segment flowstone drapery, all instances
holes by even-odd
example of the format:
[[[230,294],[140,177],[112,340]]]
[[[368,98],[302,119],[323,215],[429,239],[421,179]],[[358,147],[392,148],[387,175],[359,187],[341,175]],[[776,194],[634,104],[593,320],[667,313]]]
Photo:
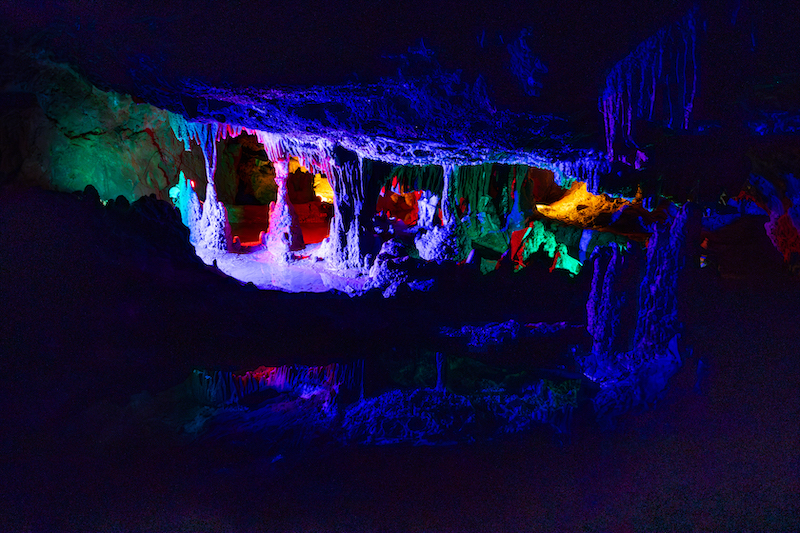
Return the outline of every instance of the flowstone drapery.
[[[630,54],[615,65],[606,78],[606,86],[600,98],[600,109],[604,118],[608,159],[626,160],[625,150],[636,147],[634,125],[638,119],[663,120],[668,128],[688,129],[697,89],[697,19],[694,9],[681,20],[660,30],[642,43]]]
[[[629,327],[620,328],[621,318],[626,307],[619,288],[619,268],[634,257],[622,257],[615,245],[610,252],[596,252],[595,257],[595,271],[590,296],[587,303],[587,328],[593,339],[593,351],[584,360],[584,373],[602,387],[593,400],[597,417],[610,423],[614,418],[636,406],[652,404],[663,395],[669,379],[680,366],[679,340],[682,327],[678,314],[679,278],[684,262],[687,221],[692,209],[691,203],[679,209],[672,205],[667,221],[650,226],[652,234],[647,245],[646,258],[639,290],[636,326],[631,336]],[[629,343],[630,350],[620,351],[621,343]]]

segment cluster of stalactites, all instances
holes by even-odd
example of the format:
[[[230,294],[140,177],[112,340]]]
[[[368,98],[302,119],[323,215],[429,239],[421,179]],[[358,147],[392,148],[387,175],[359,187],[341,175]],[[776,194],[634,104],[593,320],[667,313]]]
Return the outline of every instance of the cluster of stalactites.
[[[242,134],[254,135],[263,146],[270,161],[287,160],[291,157],[297,157],[301,165],[315,172],[331,175],[335,166],[334,149],[337,143],[325,138],[306,135],[301,139],[293,136],[259,130],[228,123],[224,124],[191,122],[180,115],[169,113],[170,124],[177,138],[183,142],[186,150],[190,150],[190,141],[195,140],[212,166],[215,159],[216,148],[212,142],[236,137]],[[493,157],[487,160],[487,164],[494,163],[513,165],[527,165],[554,171],[557,185],[567,188],[576,180],[586,182],[591,192],[596,192],[599,175],[608,171],[608,164],[600,154],[593,151],[582,151],[580,156],[569,161],[546,157],[531,153],[518,154],[513,157]],[[423,166],[416,166],[410,161],[395,161],[396,166],[400,164],[411,180],[417,182],[421,189],[429,190],[438,196],[442,186],[443,174],[430,171],[430,167],[469,169],[473,167],[481,168],[485,165],[462,165],[455,161],[440,160]],[[373,152],[376,148],[370,145],[364,150],[355,150],[363,160],[382,160]]]
[[[600,176],[610,171],[610,161],[588,157],[572,161],[557,161],[551,165],[551,170],[553,171],[556,184],[565,189],[569,189],[575,181],[586,183],[587,190],[593,194],[600,194]]]
[[[369,248],[363,228],[371,226],[369,209],[372,187],[364,182],[374,178],[373,173],[364,166],[374,162],[361,154],[344,149],[323,138],[305,138],[301,141],[290,136],[228,124],[190,122],[180,115],[170,114],[170,123],[176,136],[188,151],[193,140],[203,152],[208,174],[208,186],[201,220],[193,233],[195,243],[208,248],[224,250],[231,246],[230,227],[224,205],[217,201],[214,174],[216,166],[217,142],[246,133],[255,136],[263,146],[268,157],[275,165],[296,156],[301,165],[328,175],[334,190],[334,214],[329,236],[321,248],[321,255],[336,265],[349,268],[364,269],[370,267]],[[458,210],[458,201],[462,196],[471,200],[470,217],[477,218],[481,198],[470,198],[480,191],[486,196],[493,163],[459,166],[449,161],[440,165],[402,166],[404,180],[425,192],[423,205],[431,208],[423,213],[426,232],[420,234],[417,244],[421,257],[438,262],[446,260],[464,261],[471,245]],[[591,153],[574,161],[539,161],[536,166],[552,170],[559,185],[568,186],[576,180],[585,181],[591,191],[598,189],[599,175],[607,170],[608,162]],[[290,205],[280,195],[281,184],[279,179],[279,199],[270,213],[271,226],[280,227],[280,232],[270,231],[272,244],[284,251],[296,250],[302,247],[301,232],[290,212]],[[506,162],[515,167],[513,184],[507,194],[505,227],[497,228],[500,232],[521,227],[523,219],[519,204],[520,190],[527,165]],[[438,207],[442,216],[442,226],[434,225],[433,220]],[[353,154],[342,159],[344,153]]]
[[[190,150],[192,140],[200,147],[204,157],[208,183],[200,220],[194,220],[190,215],[189,204],[185,205],[182,211],[184,220],[190,228],[193,243],[206,248],[225,251],[229,249],[232,243],[231,230],[225,206],[217,200],[216,187],[214,178],[217,160],[217,143],[229,137],[235,137],[245,133],[254,135],[263,146],[269,159],[283,168],[290,156],[297,156],[302,165],[327,172],[331,171],[331,149],[322,141],[310,148],[290,138],[276,134],[229,124],[191,122],[178,115],[170,114],[170,124],[177,138],[184,143],[185,150]],[[286,252],[303,248],[303,241],[296,215],[286,196],[285,171],[279,183],[279,199],[270,210],[270,242],[276,250]],[[192,193],[183,185],[184,201],[192,200]],[[278,253],[282,258],[285,253]]]
[[[666,113],[666,125],[671,128],[688,129],[697,87],[697,65],[696,56],[697,34],[697,18],[693,9],[680,21],[662,29],[641,44],[630,54],[615,65],[607,76],[605,88],[600,99],[600,109],[604,118],[608,159],[626,160],[627,154],[615,154],[615,144],[621,138],[627,143],[635,147],[633,125],[637,119],[654,120],[658,111],[657,106],[664,106]]]
[[[216,161],[216,142],[229,138],[234,138],[243,134],[253,135],[264,148],[269,160],[274,161],[287,160],[291,157],[296,157],[302,166],[318,172],[330,174],[331,169],[333,144],[322,137],[300,141],[293,137],[231,124],[221,124],[214,122],[204,123],[187,121],[183,116],[170,113],[170,124],[176,137],[184,143],[185,150],[190,151],[190,141],[194,140],[200,147],[207,162],[211,160]]]

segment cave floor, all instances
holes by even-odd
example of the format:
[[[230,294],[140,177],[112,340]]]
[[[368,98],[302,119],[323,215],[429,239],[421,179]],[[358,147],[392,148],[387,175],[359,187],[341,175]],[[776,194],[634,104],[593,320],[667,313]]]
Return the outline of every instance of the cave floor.
[[[241,253],[225,252],[206,249],[197,249],[198,256],[207,264],[215,264],[224,273],[244,283],[252,283],[260,289],[271,290],[278,290],[295,293],[302,292],[313,292],[318,293],[335,290],[348,294],[359,294],[363,292],[368,278],[358,271],[350,271],[331,268],[316,256],[320,243],[310,244],[293,254],[294,258],[289,262],[276,260],[268,250],[263,250],[256,242],[248,246],[246,242]]]
[[[146,421],[146,399],[181,383],[195,364],[235,362],[245,368],[298,361],[319,363],[347,355],[362,356],[370,347],[430,333],[429,323],[499,320],[511,312],[522,322],[550,311],[532,307],[538,301],[524,287],[500,296],[501,302],[467,293],[466,301],[434,294],[407,303],[321,294],[290,294],[248,290],[209,269],[150,256],[144,264],[136,254],[108,258],[97,247],[100,236],[92,218],[66,199],[32,194],[0,198],[3,321],[0,325],[5,382],[1,390],[0,493],[2,530],[369,531],[624,531],[632,530],[789,531],[800,529],[799,485],[800,413],[800,290],[796,282],[767,271],[722,278],[703,268],[690,276],[692,300],[686,303],[687,344],[693,348],[662,401],[647,411],[624,415],[613,429],[598,429],[588,412],[578,412],[569,442],[558,442],[547,429],[466,445],[438,447],[384,446],[338,446],[321,433],[308,443],[287,431],[276,455],[276,443],[252,438],[189,441]],[[708,364],[707,377],[696,388],[698,356]]]

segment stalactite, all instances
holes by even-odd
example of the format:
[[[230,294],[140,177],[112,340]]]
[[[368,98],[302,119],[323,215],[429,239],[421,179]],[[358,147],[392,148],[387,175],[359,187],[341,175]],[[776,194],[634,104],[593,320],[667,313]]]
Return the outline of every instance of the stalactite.
[[[446,164],[442,166],[443,174],[443,187],[441,207],[442,211],[442,220],[443,226],[449,226],[454,225],[458,217],[456,208],[458,201],[457,193],[458,187],[458,175],[460,167],[450,164]]]
[[[295,138],[275,133],[252,129],[243,128],[242,131],[256,136],[258,141],[262,144],[268,157],[271,161],[288,160],[290,156],[296,157],[301,165],[309,169],[331,176],[333,172],[332,166],[333,152],[333,145],[329,140],[319,137],[313,140],[306,139],[302,142]]]
[[[442,167],[438,165],[398,165],[393,168],[390,174],[391,177],[396,177],[399,185],[406,191],[413,190],[424,191],[428,191],[434,195],[441,196],[443,188],[443,176]]]
[[[513,197],[512,202],[506,222],[505,231],[512,232],[518,230],[523,226],[525,219],[522,210],[520,202],[522,187],[529,168],[527,165],[515,165],[513,170],[514,174],[513,180],[511,186]]]
[[[600,99],[600,110],[604,118],[608,160],[626,160],[626,154],[616,152],[621,140],[627,145],[636,146],[634,124],[637,119],[646,118],[652,121],[657,111],[658,89],[663,86],[663,95],[669,108],[665,119],[670,128],[677,122],[680,128],[688,129],[697,89],[697,64],[696,57],[697,35],[697,21],[694,9],[680,21],[662,29],[639,45],[634,51],[615,65],[607,76],[605,88]]]
[[[217,148],[216,143],[220,134],[220,130],[224,130],[224,127],[215,122],[207,123],[192,122],[185,120],[182,116],[169,113],[169,119],[170,125],[177,139],[183,142],[185,151],[191,151],[191,141],[195,141],[201,149],[204,157],[206,172],[210,185],[213,181],[217,158]],[[209,187],[215,195],[214,187]]]

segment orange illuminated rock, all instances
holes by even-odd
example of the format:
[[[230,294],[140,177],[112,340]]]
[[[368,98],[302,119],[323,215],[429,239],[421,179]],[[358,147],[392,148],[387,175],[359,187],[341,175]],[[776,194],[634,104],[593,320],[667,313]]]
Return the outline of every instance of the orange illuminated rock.
[[[576,181],[562,198],[548,205],[536,205],[537,209],[542,215],[565,223],[579,225],[583,227],[595,227],[608,225],[611,221],[611,215],[626,206],[632,205],[630,201],[620,198],[613,198],[606,195],[596,195],[589,192],[586,183]]]

